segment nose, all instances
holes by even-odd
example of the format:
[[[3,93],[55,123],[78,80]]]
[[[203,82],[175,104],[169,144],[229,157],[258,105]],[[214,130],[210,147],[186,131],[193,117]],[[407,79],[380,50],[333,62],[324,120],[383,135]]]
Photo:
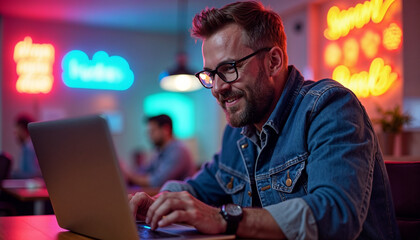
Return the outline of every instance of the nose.
[[[229,83],[227,83],[220,78],[217,74],[215,74],[213,83],[212,92],[213,95],[216,96],[230,89],[230,87],[231,87]]]

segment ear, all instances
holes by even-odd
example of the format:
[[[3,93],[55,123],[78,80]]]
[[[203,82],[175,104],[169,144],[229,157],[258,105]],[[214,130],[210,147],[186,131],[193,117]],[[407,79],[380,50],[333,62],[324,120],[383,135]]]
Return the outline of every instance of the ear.
[[[268,72],[269,76],[274,76],[280,74],[282,69],[284,68],[283,59],[283,51],[277,46],[276,46],[272,48],[267,55],[268,55],[268,63],[267,61],[268,68]]]

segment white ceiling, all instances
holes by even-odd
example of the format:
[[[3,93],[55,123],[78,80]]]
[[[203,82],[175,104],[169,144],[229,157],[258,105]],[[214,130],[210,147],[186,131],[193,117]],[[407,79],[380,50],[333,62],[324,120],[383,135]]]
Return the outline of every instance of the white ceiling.
[[[0,15],[52,21],[62,21],[85,24],[96,26],[108,27],[134,30],[141,31],[166,32],[175,32],[179,30],[178,23],[177,12],[178,0],[0,0]],[[191,20],[195,14],[207,7],[220,7],[228,3],[235,2],[231,0],[185,0],[187,7],[181,12],[183,19],[187,19],[181,23],[184,29],[188,29],[191,24]],[[314,0],[262,0],[261,2],[265,5],[280,13],[285,12]]]

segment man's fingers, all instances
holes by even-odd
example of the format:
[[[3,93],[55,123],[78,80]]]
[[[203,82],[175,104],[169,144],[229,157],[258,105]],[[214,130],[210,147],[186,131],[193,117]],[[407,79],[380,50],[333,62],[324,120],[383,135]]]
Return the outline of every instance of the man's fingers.
[[[173,223],[178,223],[183,222],[187,223],[191,225],[192,224],[187,221],[191,218],[188,217],[188,212],[186,211],[180,210],[176,210],[167,215],[163,218],[157,223],[158,227],[164,227],[169,225]]]
[[[151,219],[149,217],[149,223],[152,229],[154,229],[158,227],[158,222],[167,215],[174,211],[179,210],[185,210],[185,204],[183,204],[182,200],[180,200],[176,198],[166,198],[159,207],[155,210],[153,215]]]
[[[129,196],[130,201],[129,202],[130,209],[135,217],[142,216],[140,217],[144,218],[150,205],[152,205],[153,201],[153,200],[150,196],[143,192],[138,192],[130,197]]]
[[[164,193],[160,193],[158,197],[154,200],[154,202],[149,208],[147,212],[146,219],[146,223],[150,225],[150,223],[154,215],[156,210],[162,203],[163,202],[168,198],[168,196],[172,195],[172,193],[170,192],[162,192]]]

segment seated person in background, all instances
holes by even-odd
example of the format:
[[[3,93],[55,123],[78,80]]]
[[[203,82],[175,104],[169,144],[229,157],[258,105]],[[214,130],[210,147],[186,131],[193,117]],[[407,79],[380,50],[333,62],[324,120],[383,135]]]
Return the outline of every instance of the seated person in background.
[[[145,151],[141,149],[137,149],[133,152],[132,157],[132,159],[134,168],[137,173],[143,173],[147,171],[147,159],[148,159],[146,151]]]
[[[365,109],[353,93],[334,80],[305,81],[300,72],[293,66],[287,66],[286,38],[282,22],[278,14],[265,8],[259,2],[237,2],[218,9],[206,9],[194,17],[192,35],[203,40],[202,49],[204,70],[196,74],[203,86],[208,87],[224,111],[229,124],[225,129],[220,152],[215,155],[212,162],[206,163],[194,177],[183,182],[169,182],[163,186],[160,193],[153,198],[142,192],[129,197],[133,213],[139,218],[146,217],[146,222],[153,229],[175,223],[187,223],[204,233],[231,233],[243,238],[308,239],[395,239],[399,238],[389,181],[377,139]]]
[[[41,177],[41,172],[39,167],[38,162],[27,127],[29,123],[34,121],[33,117],[27,114],[19,114],[15,121],[15,135],[20,146],[21,146],[21,150],[19,158],[13,164],[11,175],[12,178],[30,178]]]
[[[158,187],[169,180],[182,180],[193,175],[195,168],[194,162],[190,153],[186,146],[179,140],[174,139],[172,121],[168,115],[158,115],[147,119],[149,136],[155,147],[155,151],[152,156],[149,167],[145,169],[142,173],[125,170],[126,178],[134,184],[144,187]]]

